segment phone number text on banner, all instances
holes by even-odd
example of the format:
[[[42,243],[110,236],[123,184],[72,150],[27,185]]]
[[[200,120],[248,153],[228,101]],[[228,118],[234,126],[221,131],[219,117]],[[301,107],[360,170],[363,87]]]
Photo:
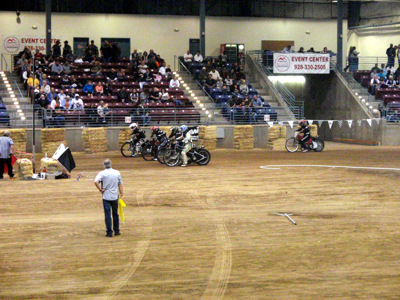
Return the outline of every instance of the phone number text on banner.
[[[328,54],[285,53],[274,53],[274,57],[273,72],[277,74],[329,74],[330,70],[330,55]]]

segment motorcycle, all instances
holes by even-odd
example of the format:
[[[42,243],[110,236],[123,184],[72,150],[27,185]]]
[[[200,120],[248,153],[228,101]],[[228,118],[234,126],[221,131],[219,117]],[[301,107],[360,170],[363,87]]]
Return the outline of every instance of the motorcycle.
[[[140,155],[144,146],[150,142],[148,141],[143,139],[139,140],[135,145],[134,142],[131,138],[131,140],[127,141],[122,145],[120,150],[122,155],[125,157],[136,157]]]
[[[187,153],[188,160],[188,164],[192,163],[196,163],[203,166],[208,164],[210,162],[211,156],[208,150],[205,149],[204,146],[196,147],[198,146],[193,146]],[[166,165],[172,167],[177,166],[182,164],[183,162],[181,155],[181,153],[184,148],[184,146],[178,143],[174,143],[171,148],[166,150],[164,156],[164,160]]]
[[[316,152],[321,152],[324,148],[324,142],[321,138],[317,137],[310,137],[306,142],[305,140],[306,149],[308,150],[312,150]],[[301,147],[300,142],[301,138],[298,134],[298,132],[295,132],[295,135],[287,140],[285,144],[285,147],[287,151],[293,153],[297,151],[302,148]]]

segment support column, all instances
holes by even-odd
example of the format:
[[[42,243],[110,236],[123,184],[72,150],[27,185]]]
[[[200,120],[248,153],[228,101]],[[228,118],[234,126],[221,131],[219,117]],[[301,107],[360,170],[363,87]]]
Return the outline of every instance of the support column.
[[[203,57],[205,58],[205,0],[200,0],[200,51]]]
[[[343,69],[343,0],[338,0],[337,3],[337,69],[340,71],[344,70]]]
[[[46,3],[46,55],[49,55],[51,52],[51,40],[52,36],[51,27],[51,0],[46,0],[45,5]]]

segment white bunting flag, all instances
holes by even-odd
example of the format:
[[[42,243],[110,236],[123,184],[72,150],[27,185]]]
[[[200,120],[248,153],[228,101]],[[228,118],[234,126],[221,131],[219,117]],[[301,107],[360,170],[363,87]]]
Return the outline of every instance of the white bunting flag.
[[[328,120],[328,124],[330,129],[331,129],[333,124],[333,120]]]
[[[288,121],[288,125],[289,124],[292,129],[293,127],[294,122],[292,121]]]
[[[350,129],[352,126],[353,120],[347,120],[347,122]]]
[[[370,127],[371,125],[372,127],[372,119],[367,119],[367,121]]]
[[[323,122],[323,120],[318,120],[318,124],[320,128]]]
[[[283,126],[283,121],[279,121],[278,124],[281,126]]]
[[[378,126],[380,123],[380,118],[376,118],[375,120],[376,120]]]
[[[267,122],[270,127],[273,127],[274,123],[272,120],[271,122]]]
[[[308,120],[309,125],[312,125],[314,121],[312,120]]]
[[[357,120],[358,126],[361,126],[362,122],[362,120]]]
[[[339,128],[341,128],[343,123],[343,121],[341,120],[338,121]]]

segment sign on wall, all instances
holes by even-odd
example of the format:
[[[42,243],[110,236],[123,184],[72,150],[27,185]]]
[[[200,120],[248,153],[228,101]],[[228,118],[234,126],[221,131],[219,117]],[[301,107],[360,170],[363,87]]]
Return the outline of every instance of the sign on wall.
[[[42,52],[45,52],[46,48],[46,40],[45,36],[34,36],[12,35],[14,36],[8,35],[10,36],[2,36],[2,49],[4,53],[16,54],[21,51],[26,47],[32,50],[38,49]],[[52,38],[52,46],[56,40],[60,40],[62,44],[63,42],[61,36],[56,38]]]
[[[274,53],[274,57],[273,72],[279,74],[329,74],[330,70],[330,54],[306,53]]]

